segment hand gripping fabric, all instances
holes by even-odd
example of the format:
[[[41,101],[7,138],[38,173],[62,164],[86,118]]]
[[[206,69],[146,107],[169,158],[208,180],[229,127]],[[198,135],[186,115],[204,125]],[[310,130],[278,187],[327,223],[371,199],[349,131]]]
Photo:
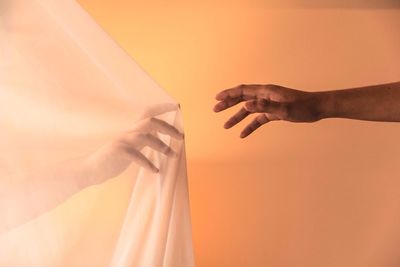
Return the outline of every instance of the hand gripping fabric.
[[[0,5],[0,266],[15,267],[77,266],[94,267],[108,266],[169,267],[189,267],[194,265],[192,246],[184,141],[157,127],[161,123],[168,124],[183,132],[180,110],[177,104],[103,31],[77,3],[71,0],[1,0]],[[143,143],[146,137],[161,140],[176,152],[175,156],[166,155]],[[151,161],[160,172],[151,171],[143,157]]]

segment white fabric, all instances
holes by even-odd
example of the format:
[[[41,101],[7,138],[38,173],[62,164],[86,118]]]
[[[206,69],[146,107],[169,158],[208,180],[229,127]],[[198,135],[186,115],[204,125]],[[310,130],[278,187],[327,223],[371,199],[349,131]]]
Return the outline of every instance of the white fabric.
[[[1,0],[0,5],[0,212],[0,266],[144,266],[194,266],[193,259],[185,158],[184,142],[160,133],[156,135],[177,152],[178,157],[168,157],[147,147],[141,151],[160,169],[160,173],[154,173],[134,163],[111,179],[91,186],[77,178],[79,171],[76,166],[81,163],[81,158],[92,153],[139,121],[145,112],[154,107],[176,103],[116,44],[112,41],[74,0]],[[176,109],[161,113],[156,116],[183,131],[180,110]],[[92,177],[89,170],[84,177]],[[108,169],[114,166],[96,166]]]

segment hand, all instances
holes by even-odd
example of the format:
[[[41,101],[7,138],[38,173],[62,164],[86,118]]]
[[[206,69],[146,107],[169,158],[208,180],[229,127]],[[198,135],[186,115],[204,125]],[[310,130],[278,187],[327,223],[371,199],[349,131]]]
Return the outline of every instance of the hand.
[[[276,120],[284,120],[294,122],[313,122],[320,119],[320,102],[317,94],[288,88],[281,86],[267,84],[269,85],[241,85],[234,88],[227,89],[217,94],[216,99],[221,101],[214,106],[214,112],[219,112],[231,107],[241,102],[246,101],[243,107],[225,123],[224,128],[228,129],[235,125],[252,113],[260,113],[251,123],[247,125],[241,133],[240,137],[243,138],[249,135],[259,127],[268,122]]]
[[[177,154],[157,137],[156,132],[165,134],[176,139],[183,139],[183,134],[173,126],[155,116],[179,109],[177,104],[166,103],[150,108],[132,128],[121,134],[92,153],[60,162],[24,173],[20,173],[0,179],[0,193],[5,201],[0,201],[0,213],[3,217],[0,221],[0,234],[5,231],[31,219],[55,207],[74,194],[89,186],[102,183],[109,179],[119,175],[133,162],[154,172],[160,171],[152,162],[141,153],[141,149],[147,146],[170,157]],[[8,204],[12,202],[12,210]]]
[[[162,120],[155,118],[156,115],[175,110],[179,107],[174,104],[163,104],[146,111],[141,120],[136,123],[133,128],[127,131],[108,143],[92,154],[88,156],[85,160],[89,175],[89,180],[85,183],[91,185],[101,183],[108,179],[116,176],[123,172],[133,161],[143,167],[156,173],[160,170],[145,156],[140,151],[147,146],[155,150],[168,156],[176,156],[176,152],[172,150],[169,146],[159,139],[156,134],[157,132],[162,133],[179,140],[183,140],[183,134],[173,126]]]

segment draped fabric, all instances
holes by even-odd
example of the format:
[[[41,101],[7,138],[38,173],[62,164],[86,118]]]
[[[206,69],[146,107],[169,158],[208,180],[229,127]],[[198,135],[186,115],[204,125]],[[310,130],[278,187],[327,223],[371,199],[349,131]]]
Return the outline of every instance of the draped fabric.
[[[176,156],[168,156],[145,145],[141,151],[160,171],[156,173],[135,162],[121,168],[120,149],[108,150],[104,147],[143,120],[157,118],[183,131],[180,110],[174,100],[169,96],[115,43],[106,34],[74,0],[1,0],[0,5],[0,234],[0,266],[175,266],[194,266],[193,258],[184,141],[152,129],[147,130],[168,145],[176,152]]]

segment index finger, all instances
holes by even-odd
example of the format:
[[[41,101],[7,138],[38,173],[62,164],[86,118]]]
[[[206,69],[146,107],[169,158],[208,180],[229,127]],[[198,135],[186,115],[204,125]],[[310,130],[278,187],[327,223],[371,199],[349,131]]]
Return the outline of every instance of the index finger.
[[[238,86],[224,90],[217,94],[216,96],[216,100],[224,100],[227,98],[239,98],[243,97],[244,99],[255,98],[257,97],[257,89],[261,89],[262,85],[245,85],[243,84]]]
[[[164,134],[168,135],[174,138],[175,139],[181,140],[184,138],[184,134],[177,129],[177,128],[170,124],[162,120],[153,117],[148,119],[142,120],[138,123],[136,123],[134,127],[126,132],[131,133],[141,133],[145,134],[150,133],[155,131]]]

